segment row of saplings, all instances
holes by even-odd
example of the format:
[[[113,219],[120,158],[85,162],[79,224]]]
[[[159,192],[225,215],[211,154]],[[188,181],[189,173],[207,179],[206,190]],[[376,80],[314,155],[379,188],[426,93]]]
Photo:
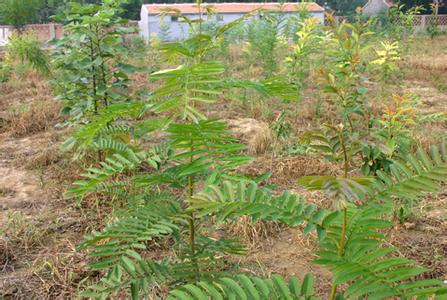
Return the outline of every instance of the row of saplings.
[[[357,176],[356,162],[359,151],[361,123],[358,117],[366,106],[358,106],[364,95],[358,92],[361,83],[353,72],[361,72],[360,63],[349,56],[337,55],[334,65],[339,70],[324,74],[328,79],[328,92],[342,99],[341,109],[345,112],[339,125],[327,125],[306,135],[315,149],[338,158],[341,175],[303,177],[297,183],[309,189],[324,191],[333,203],[332,210],[321,209],[295,193],[287,192],[275,197],[262,183],[263,178],[254,178],[238,172],[238,168],[253,160],[244,154],[244,146],[228,133],[225,121],[207,118],[205,111],[222,97],[222,93],[232,88],[252,89],[265,96],[290,97],[290,82],[264,80],[260,82],[227,78],[223,62],[207,59],[229,29],[245,21],[241,18],[211,33],[202,32],[197,22],[179,14],[180,19],[190,24],[192,34],[184,41],[161,44],[159,51],[171,61],[181,62],[177,67],[151,73],[150,78],[158,87],[148,93],[131,90],[130,74],[139,70],[126,62],[132,54],[121,38],[130,30],[118,16],[120,1],[105,1],[102,5],[74,5],[64,17],[66,36],[58,41],[54,54],[55,91],[65,104],[63,111],[75,131],[63,146],[73,151],[76,160],[93,153],[97,156],[97,162],[87,170],[66,195],[80,200],[94,197],[113,203],[117,212],[105,228],[86,237],[79,249],[87,249],[92,259],[90,267],[104,275],[82,291],[84,297],[101,298],[130,296],[134,299],[156,297],[174,299],[315,299],[312,274],[305,275],[302,280],[275,275],[265,278],[239,272],[229,259],[233,255],[244,255],[248,251],[236,238],[212,238],[212,232],[225,222],[247,216],[254,222],[260,221],[280,223],[292,227],[299,226],[305,233],[314,235],[319,244],[315,263],[322,265],[333,273],[330,299],[381,299],[397,297],[405,299],[447,295],[447,288],[437,279],[422,279],[425,269],[398,255],[396,249],[385,246],[384,229],[392,226],[390,213],[398,199],[415,199],[427,192],[436,192],[447,178],[447,150],[444,144],[427,152],[421,149],[403,159],[393,158],[387,168],[378,168],[366,176]],[[363,24],[346,24],[333,28],[335,41],[344,50],[355,51],[362,37]],[[159,260],[147,255],[162,240],[169,244],[169,250],[157,249],[165,254]],[[160,131],[165,133],[166,139],[154,145],[152,138]]]

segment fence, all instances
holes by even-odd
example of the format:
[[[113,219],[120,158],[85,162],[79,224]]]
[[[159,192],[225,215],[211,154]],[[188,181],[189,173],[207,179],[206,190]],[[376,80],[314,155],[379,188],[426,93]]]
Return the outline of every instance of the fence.
[[[413,21],[413,25],[415,29],[415,31],[425,31],[429,25],[436,25],[439,29],[443,30],[447,30],[447,15],[415,15]],[[347,20],[350,18],[346,16],[336,16],[334,17],[337,23],[339,23],[345,20]],[[399,24],[399,18],[395,21]]]
[[[48,24],[34,24],[28,25],[23,28],[23,31],[28,31],[32,32],[43,42],[47,42],[52,39],[59,38],[63,37],[64,33],[62,24],[54,23],[50,23]],[[11,26],[4,26],[0,25],[0,46],[4,46],[7,42],[10,35],[14,32],[14,28]],[[124,40],[129,41],[133,36],[138,35],[138,32],[134,33],[127,34]],[[129,21],[128,25],[129,27],[138,25],[138,21]]]

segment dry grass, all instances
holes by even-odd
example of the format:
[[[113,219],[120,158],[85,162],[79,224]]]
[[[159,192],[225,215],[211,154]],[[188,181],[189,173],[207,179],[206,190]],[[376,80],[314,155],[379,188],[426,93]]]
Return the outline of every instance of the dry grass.
[[[242,118],[244,119],[228,120],[229,128],[230,132],[232,133],[244,143],[248,146],[248,153],[252,155],[260,155],[265,153],[270,150],[273,143],[275,139],[272,131],[268,125],[264,122],[258,121],[254,119],[246,118]]]
[[[11,80],[5,83],[0,83],[0,87],[2,91],[0,94],[0,132],[8,132],[15,137],[20,137],[47,130],[60,120],[59,115],[60,105],[52,96],[48,81],[40,77],[35,72],[31,72],[26,75],[26,78],[18,78],[12,77]]]
[[[42,245],[43,238],[46,234],[46,229],[41,227],[35,220],[19,211],[9,211],[6,224],[5,223],[0,231],[0,268],[4,270],[7,269],[14,269],[14,265],[21,256],[26,255],[33,249]],[[21,251],[17,253],[17,249],[21,249]]]
[[[11,107],[20,103],[29,103],[35,101],[40,101],[53,100],[53,96],[50,89],[49,82],[38,74],[34,72],[29,72],[25,78],[18,78],[13,76],[9,81],[5,83],[1,83],[0,103],[0,107],[4,108],[7,107]]]
[[[271,173],[268,183],[280,186],[282,188],[296,188],[296,181],[301,177],[315,175],[334,175],[340,172],[340,168],[335,164],[329,162],[319,157],[310,155],[306,156],[294,156],[274,157],[267,155],[265,155],[257,158],[254,162],[247,166],[242,167],[240,171],[254,176],[258,176],[267,173]]]
[[[434,232],[428,228],[420,227],[413,230],[397,230],[390,234],[390,240],[392,240],[393,245],[399,247],[400,254],[406,258],[413,259],[425,267],[430,270],[424,274],[424,278],[430,278],[447,280],[447,276],[446,272],[447,268],[447,240],[444,234]]]
[[[64,203],[61,192],[53,193],[54,188],[65,189],[60,183],[70,179],[69,172],[79,172],[79,169],[69,165],[69,159],[58,150],[59,144],[64,138],[61,133],[54,130],[53,125],[59,121],[59,105],[53,98],[47,82],[33,74],[28,74],[27,80],[14,78],[6,84],[1,84],[0,105],[0,169],[4,174],[0,189],[0,299],[56,299],[71,298],[77,291],[77,287],[84,276],[83,269],[86,261],[83,254],[76,252],[74,245],[78,244],[86,227],[90,224],[71,208],[74,203]]]
[[[21,137],[29,135],[48,130],[60,119],[59,114],[60,107],[54,103],[50,103],[47,101],[32,102],[28,107],[10,112],[10,133],[15,137]]]
[[[447,42],[447,36],[441,36],[428,42],[426,40],[419,38],[411,45],[413,49],[409,49],[409,54],[404,59],[403,68],[406,80],[423,82],[427,83],[442,93],[447,90],[447,56],[445,53],[445,45]]]
[[[41,283],[40,288],[40,295],[48,295],[55,298],[64,299],[69,298],[79,293],[82,282],[86,275],[86,257],[85,253],[78,252],[74,243],[68,239],[63,239],[60,243],[60,248],[56,254],[51,252],[40,255],[36,259],[32,264],[32,273],[34,277],[38,278]]]
[[[240,239],[244,244],[249,246],[251,250],[262,248],[265,243],[273,238],[278,235],[281,231],[285,229],[283,225],[276,223],[260,221],[253,223],[250,217],[243,216],[236,220],[230,221],[223,225],[223,230],[230,236]]]

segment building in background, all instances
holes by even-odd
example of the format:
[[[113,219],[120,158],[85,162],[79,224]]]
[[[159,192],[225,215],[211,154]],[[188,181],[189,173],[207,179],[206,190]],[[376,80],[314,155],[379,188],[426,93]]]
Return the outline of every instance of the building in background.
[[[6,46],[6,45],[8,42],[8,40],[12,32],[12,27],[10,26],[4,26],[0,25],[0,47]]]
[[[368,0],[368,2],[363,6],[362,11],[364,15],[370,16],[377,15],[384,11],[388,10],[393,4],[393,0]]]
[[[175,12],[165,12],[172,9],[187,16],[191,19],[197,19],[201,16],[197,5],[192,3],[187,4],[146,4],[142,5],[139,24],[140,34],[147,42],[154,36],[161,36],[169,31],[169,39],[176,40],[184,38],[188,36],[188,25],[180,20]],[[295,14],[302,10],[306,10],[309,15],[317,18],[324,22],[324,9],[316,3],[308,2],[302,3],[285,3],[281,4],[275,3],[217,3],[213,4],[207,3],[201,6],[202,15],[206,15],[207,7],[212,9],[220,25],[223,25],[233,21],[255,10],[260,9],[271,11],[277,11],[289,15]],[[167,13],[161,17],[162,12]]]

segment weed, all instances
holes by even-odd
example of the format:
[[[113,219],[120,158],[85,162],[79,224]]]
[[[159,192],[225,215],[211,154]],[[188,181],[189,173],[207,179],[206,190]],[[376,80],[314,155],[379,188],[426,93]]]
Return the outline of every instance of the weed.
[[[250,22],[247,28],[247,38],[248,42],[247,47],[248,56],[251,59],[262,63],[264,77],[270,77],[277,69],[277,64],[276,49],[279,43],[279,36],[282,30],[283,22],[284,21],[280,14],[262,13],[263,17],[258,20]]]
[[[16,70],[20,73],[20,69],[25,67],[28,65],[39,72],[44,75],[48,75],[50,71],[49,60],[46,52],[42,49],[43,45],[36,35],[30,32],[29,33],[19,34],[21,35],[15,34],[10,37],[7,46],[7,55],[10,60],[17,61],[23,66]]]

